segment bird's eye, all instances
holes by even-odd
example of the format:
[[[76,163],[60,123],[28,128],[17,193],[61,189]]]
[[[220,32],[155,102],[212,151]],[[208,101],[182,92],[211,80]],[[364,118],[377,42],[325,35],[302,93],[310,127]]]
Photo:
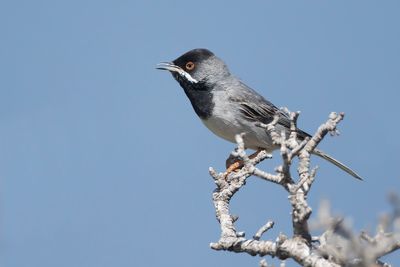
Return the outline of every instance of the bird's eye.
[[[194,69],[195,65],[193,62],[189,61],[190,62],[187,62],[185,66],[188,71],[190,71]]]

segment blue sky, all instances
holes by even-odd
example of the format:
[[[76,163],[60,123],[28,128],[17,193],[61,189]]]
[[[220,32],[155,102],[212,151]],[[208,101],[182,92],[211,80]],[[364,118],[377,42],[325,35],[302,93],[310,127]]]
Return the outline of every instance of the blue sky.
[[[359,182],[333,166],[318,159],[312,161],[320,166],[319,175],[308,200],[315,210],[320,199],[330,199],[334,212],[350,217],[356,229],[373,229],[379,214],[391,210],[385,198],[388,192],[399,192],[400,184],[398,170],[400,142],[397,136],[400,129],[398,108],[400,81],[400,4],[396,1],[259,1],[244,3],[226,3],[211,1],[1,1],[0,6],[0,172],[1,228],[0,253],[2,266],[86,266],[257,266],[259,258],[210,250],[208,243],[218,240],[219,232],[211,200],[213,181],[208,175],[208,166],[222,170],[227,156],[234,146],[212,135],[200,122],[178,84],[166,73],[155,70],[155,63],[171,60],[190,49],[200,47],[209,48],[227,62],[232,72],[278,106],[302,111],[298,126],[312,133],[331,111],[344,111],[347,116],[339,128],[342,134],[338,137],[325,139],[321,147],[359,172],[367,181]],[[289,207],[285,192],[275,185],[251,178],[232,203],[233,213],[240,216],[237,226],[251,237],[267,219],[275,219],[275,229],[265,236],[273,240],[278,232],[291,233]],[[271,160],[260,165],[266,170],[272,170],[278,160]],[[399,252],[390,258],[394,264],[400,264]]]

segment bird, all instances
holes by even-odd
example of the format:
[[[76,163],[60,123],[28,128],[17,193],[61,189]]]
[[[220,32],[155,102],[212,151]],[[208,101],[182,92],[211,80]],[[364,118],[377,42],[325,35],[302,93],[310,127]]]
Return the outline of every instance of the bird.
[[[162,62],[156,65],[156,69],[169,71],[183,89],[195,112],[207,128],[216,135],[228,141],[236,143],[235,138],[236,134],[244,134],[243,139],[246,148],[258,151],[264,150],[270,153],[279,148],[278,144],[274,144],[270,134],[264,129],[258,126],[259,123],[267,124],[273,121],[275,116],[279,117],[275,128],[279,133],[283,131],[289,136],[290,130],[290,119],[288,114],[274,105],[231,73],[226,63],[208,49],[202,48],[196,48],[185,53],[171,62]],[[362,180],[361,176],[345,165],[331,156],[316,148],[312,153],[333,164],[357,179]],[[300,142],[311,135],[300,129],[296,129],[297,137]]]

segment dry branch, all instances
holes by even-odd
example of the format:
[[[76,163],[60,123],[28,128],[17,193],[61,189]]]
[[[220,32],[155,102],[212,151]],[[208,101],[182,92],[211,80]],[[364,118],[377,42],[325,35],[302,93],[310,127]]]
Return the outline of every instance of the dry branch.
[[[237,146],[232,155],[243,160],[243,167],[237,172],[229,173],[218,173],[210,167],[210,174],[215,181],[216,188],[213,194],[213,201],[216,212],[216,217],[220,225],[221,231],[220,239],[215,243],[210,244],[211,248],[217,250],[224,250],[261,256],[269,255],[283,260],[291,258],[302,266],[334,267],[341,266],[371,266],[375,264],[382,266],[379,258],[400,248],[400,230],[397,234],[380,231],[372,238],[365,233],[356,236],[339,220],[333,219],[328,210],[322,213],[325,215],[318,217],[324,222],[318,222],[325,227],[325,231],[322,235],[311,238],[308,222],[312,211],[306,200],[316,176],[316,168],[310,168],[310,155],[326,135],[328,133],[337,134],[337,124],[343,119],[344,114],[331,113],[328,120],[320,126],[313,136],[300,142],[297,138],[296,123],[299,113],[289,113],[291,120],[291,131],[289,137],[284,133],[278,133],[275,128],[277,117],[269,124],[258,123],[257,126],[264,128],[271,136],[274,143],[279,146],[283,164],[276,168],[276,173],[270,173],[259,169],[255,166],[265,159],[271,157],[264,151],[259,152],[255,157],[251,158],[246,153],[242,134],[236,136]],[[237,232],[234,224],[237,218],[231,215],[230,208],[230,200],[245,184],[248,177],[252,175],[281,186],[288,192],[291,207],[293,234],[290,236],[282,234],[272,240],[260,240],[263,234],[274,226],[274,221],[269,221],[258,230],[251,239],[246,239],[243,232]],[[299,160],[297,171],[297,179],[293,178],[290,169],[292,161],[296,156]],[[260,261],[260,266],[267,266],[266,260]]]

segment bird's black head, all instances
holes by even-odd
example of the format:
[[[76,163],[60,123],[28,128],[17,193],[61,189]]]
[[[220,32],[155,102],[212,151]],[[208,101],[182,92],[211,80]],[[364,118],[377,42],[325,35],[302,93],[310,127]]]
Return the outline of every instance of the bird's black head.
[[[193,107],[198,115],[203,118],[209,117],[213,107],[212,92],[218,82],[221,81],[230,74],[224,62],[217,57],[210,51],[206,49],[194,49],[187,52],[171,62],[166,62],[158,64],[157,68],[163,70],[168,70],[179,83],[192,103]]]
[[[210,58],[214,56],[215,56],[212,52],[207,49],[197,48],[199,49],[194,49],[187,52],[179,57],[173,61],[173,65],[174,64],[189,72],[193,72],[194,71],[196,66],[194,65],[200,64]]]
[[[199,49],[194,49],[187,52],[171,62],[161,63],[156,68],[170,71],[173,76],[181,85],[183,87],[189,86],[201,90],[203,85],[217,81],[227,75],[229,75],[229,71],[223,61],[217,58],[210,50],[198,48]]]

